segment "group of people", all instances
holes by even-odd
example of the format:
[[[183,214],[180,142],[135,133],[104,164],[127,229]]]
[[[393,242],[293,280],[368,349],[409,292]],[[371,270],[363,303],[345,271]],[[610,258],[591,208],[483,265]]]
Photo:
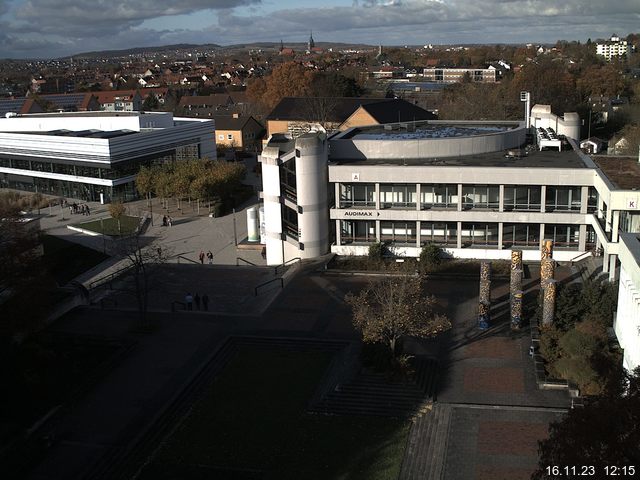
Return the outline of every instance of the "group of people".
[[[88,205],[86,204],[82,204],[78,205],[78,204],[74,202],[73,204],[69,205],[69,210],[71,214],[75,214],[90,215],[90,209]]]
[[[165,215],[163,216],[162,225],[166,227],[167,226],[171,227],[172,225],[173,220],[172,219],[170,216]]]
[[[195,304],[197,310],[201,310],[201,304],[203,311],[208,311],[209,299],[208,295],[206,293],[201,296],[196,292],[194,296],[190,292],[185,295],[185,302],[187,311],[193,311],[193,305]]]
[[[206,257],[208,261],[208,264],[213,264],[213,254],[210,250],[206,253]],[[199,259],[202,265],[203,264],[204,264],[205,255],[204,251],[201,250],[201,251],[199,255]]]

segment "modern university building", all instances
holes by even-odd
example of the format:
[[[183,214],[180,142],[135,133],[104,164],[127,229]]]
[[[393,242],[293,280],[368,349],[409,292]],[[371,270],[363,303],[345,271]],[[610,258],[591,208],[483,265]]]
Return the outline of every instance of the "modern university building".
[[[620,243],[620,234],[640,231],[640,165],[637,159],[591,158],[577,148],[581,120],[575,112],[556,117],[548,106],[536,104],[525,122],[424,121],[352,128],[329,136],[322,132],[308,133],[296,138],[273,134],[259,159],[262,164],[264,212],[262,234],[268,264],[275,265],[298,258],[309,259],[333,252],[339,255],[367,255],[370,244],[383,241],[394,255],[418,257],[423,246],[433,242],[455,258],[510,259],[510,248],[522,249],[524,261],[539,261],[543,239],[554,240],[553,258],[559,262],[584,258],[597,251],[602,254],[603,271],[615,280],[619,255],[623,263],[620,294],[625,297],[615,327],[617,332],[624,332],[625,366],[630,369],[640,361],[640,240],[637,234]]]
[[[186,118],[174,118],[170,112],[73,112],[20,115],[10,113],[0,120],[0,187],[10,188],[91,201],[130,200],[136,198],[135,177],[141,166],[193,158],[216,158],[214,121]]]

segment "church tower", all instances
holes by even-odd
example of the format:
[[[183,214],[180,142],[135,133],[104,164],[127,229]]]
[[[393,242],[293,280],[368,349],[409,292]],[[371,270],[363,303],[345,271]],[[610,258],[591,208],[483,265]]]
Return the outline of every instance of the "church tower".
[[[310,53],[315,46],[315,43],[312,35],[312,31],[310,31],[310,35],[308,43],[308,47],[307,49]]]

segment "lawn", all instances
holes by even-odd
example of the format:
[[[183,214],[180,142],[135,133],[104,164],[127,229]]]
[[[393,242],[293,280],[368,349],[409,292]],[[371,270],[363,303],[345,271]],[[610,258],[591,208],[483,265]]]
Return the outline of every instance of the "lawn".
[[[129,235],[135,232],[140,223],[140,217],[128,216],[125,215],[120,218],[120,230],[119,230],[117,221],[110,217],[79,224],[74,224],[74,226],[80,228],[111,236]]]
[[[399,473],[409,428],[409,421],[374,417],[345,417],[312,415],[305,413],[305,407],[331,359],[330,353],[297,352],[240,347],[239,352],[216,380],[209,385],[180,427],[175,431],[143,473],[143,480],[225,478],[250,479],[366,479],[371,480],[396,479]]]
[[[42,240],[44,254],[43,261],[48,271],[54,278],[58,284],[63,285],[69,282],[74,278],[97,265],[109,257],[102,253],[94,250],[60,238],[47,235],[43,235]]]

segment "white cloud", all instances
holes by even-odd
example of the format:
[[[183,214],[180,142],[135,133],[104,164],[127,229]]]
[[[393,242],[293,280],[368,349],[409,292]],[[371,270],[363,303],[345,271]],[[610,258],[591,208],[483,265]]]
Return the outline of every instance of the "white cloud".
[[[307,0],[301,0],[300,7],[267,13],[260,0],[185,0],[181,3],[170,0],[27,0],[22,4],[10,4],[8,0],[0,0],[0,17],[6,24],[0,26],[4,36],[0,44],[0,57],[34,51],[33,46],[49,41],[51,46],[41,45],[41,55],[61,55],[84,51],[179,43],[214,43],[227,44],[285,40],[305,41],[311,28],[317,41],[338,41],[382,44],[552,42],[559,39],[580,39],[606,37],[615,32],[621,35],[637,30],[640,20],[639,0],[618,0],[611,2],[585,0],[344,0],[344,6],[319,7]],[[205,29],[175,29],[170,26],[171,15],[211,15],[213,25]],[[144,21],[162,18],[152,25],[163,25],[155,30]]]

